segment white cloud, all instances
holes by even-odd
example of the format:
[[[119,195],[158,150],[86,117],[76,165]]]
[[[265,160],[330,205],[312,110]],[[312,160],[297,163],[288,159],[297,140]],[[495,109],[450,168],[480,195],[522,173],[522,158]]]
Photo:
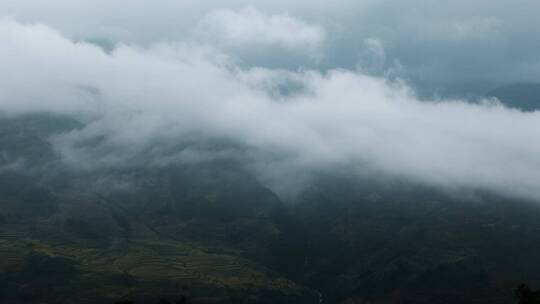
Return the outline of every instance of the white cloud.
[[[36,22],[50,25],[58,29],[70,39],[128,43],[146,46],[163,41],[184,41],[189,37],[200,20],[212,12],[229,12],[240,20],[225,17],[228,27],[252,17],[241,8],[251,5],[262,15],[262,19],[247,23],[255,28],[244,28],[239,31],[259,32],[257,24],[271,24],[272,17],[287,16],[284,12],[291,13],[288,17],[309,28],[325,29],[322,53],[301,62],[303,54],[298,55],[300,47],[295,48],[295,52],[276,52],[275,48],[258,42],[252,53],[246,55],[244,40],[228,41],[227,50],[236,52],[245,62],[259,66],[288,68],[295,69],[308,66],[319,68],[352,67],[356,65],[365,40],[374,37],[384,41],[387,61],[393,63],[396,59],[403,67],[404,75],[414,79],[417,86],[439,89],[444,86],[467,84],[476,88],[476,93],[483,93],[500,84],[519,81],[540,81],[540,45],[537,13],[540,9],[540,1],[530,0],[517,0],[508,6],[508,0],[478,0],[446,1],[435,4],[425,0],[335,0],[331,1],[297,0],[293,1],[279,0],[270,1],[264,0],[133,0],[127,5],[123,0],[1,0],[0,5],[0,15],[9,15],[25,22]],[[280,39],[282,45],[291,45],[290,39]],[[217,36],[207,42],[216,43]],[[218,33],[224,33],[223,28],[217,28]],[[262,35],[268,41],[270,36]],[[219,42],[225,46],[225,39]]]
[[[325,30],[321,27],[293,17],[286,13],[280,14],[266,14],[253,7],[248,7],[237,11],[228,9],[217,10],[208,14],[201,22],[197,30],[199,34],[205,36],[215,43],[217,41],[227,46],[232,47],[262,45],[270,46],[275,45],[288,49],[299,50],[306,52],[317,52],[324,42],[325,38]]]
[[[540,112],[524,113],[490,103],[475,105],[459,101],[419,101],[406,85],[348,70],[290,72],[260,68],[242,69],[227,60],[227,56],[197,45],[177,43],[142,47],[121,45],[108,54],[89,44],[73,42],[46,26],[21,24],[11,20],[5,20],[0,23],[0,84],[0,112],[14,115],[37,111],[69,115],[89,123],[83,129],[55,136],[52,141],[67,163],[75,165],[100,166],[130,165],[135,162],[160,163],[164,160],[181,161],[192,159],[193,151],[201,151],[206,159],[214,152],[221,156],[230,154],[231,147],[206,149],[190,143],[219,138],[243,147],[253,166],[264,172],[265,164],[270,163],[273,171],[282,168],[297,172],[308,172],[313,168],[347,167],[360,171],[368,169],[384,174],[451,188],[477,188],[491,190],[502,194],[540,199],[538,184],[540,177]],[[278,91],[282,88],[295,87],[294,94],[282,94]],[[291,175],[281,175],[280,179],[285,183]],[[190,147],[176,155],[179,146]]]

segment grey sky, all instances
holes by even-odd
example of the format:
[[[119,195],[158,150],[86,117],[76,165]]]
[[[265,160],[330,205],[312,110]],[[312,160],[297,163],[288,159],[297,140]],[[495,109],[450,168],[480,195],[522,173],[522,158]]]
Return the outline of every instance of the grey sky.
[[[271,51],[265,52],[266,48],[236,48],[237,52],[247,64],[293,68],[308,66],[312,68],[354,67],[361,64],[367,39],[378,39],[385,48],[386,61],[378,68],[395,71],[396,63],[402,67],[400,73],[418,85],[441,88],[464,85],[485,84],[489,87],[504,83],[523,81],[540,81],[540,28],[537,21],[537,13],[540,9],[540,2],[533,0],[481,0],[459,1],[400,0],[314,1],[248,1],[238,0],[208,1],[136,0],[132,1],[78,0],[4,0],[0,6],[0,15],[11,15],[24,22],[39,22],[51,25],[72,39],[84,39],[118,41],[141,44],[150,44],[155,42],[194,39],[193,32],[207,15],[223,10],[240,12],[248,7],[254,7],[268,15],[280,15],[287,13],[303,22],[323,28],[327,34],[319,57],[315,58]]]

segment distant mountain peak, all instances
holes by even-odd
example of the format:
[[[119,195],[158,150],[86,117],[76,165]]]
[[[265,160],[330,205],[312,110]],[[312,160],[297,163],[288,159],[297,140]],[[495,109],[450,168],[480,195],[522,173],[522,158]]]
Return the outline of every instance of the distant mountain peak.
[[[525,111],[531,111],[540,110],[540,83],[515,83],[499,87],[485,94],[489,97],[495,97],[501,101],[505,105],[512,108],[516,108]]]

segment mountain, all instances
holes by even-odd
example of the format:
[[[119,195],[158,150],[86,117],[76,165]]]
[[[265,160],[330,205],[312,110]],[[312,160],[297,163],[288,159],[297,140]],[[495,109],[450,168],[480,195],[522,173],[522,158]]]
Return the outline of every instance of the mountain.
[[[513,289],[524,281],[534,288],[540,284],[540,242],[540,208],[533,202],[510,199],[479,191],[456,194],[404,181],[373,177],[361,178],[340,172],[319,172],[293,202],[284,202],[237,160],[217,160],[161,166],[137,165],[88,171],[73,170],[63,164],[48,140],[51,135],[79,128],[81,124],[66,118],[38,115],[0,120],[0,303],[350,303],[510,303],[513,298]]]
[[[531,111],[540,110],[540,83],[516,83],[497,88],[485,94],[489,97],[495,97],[508,107],[520,109],[524,111]]]

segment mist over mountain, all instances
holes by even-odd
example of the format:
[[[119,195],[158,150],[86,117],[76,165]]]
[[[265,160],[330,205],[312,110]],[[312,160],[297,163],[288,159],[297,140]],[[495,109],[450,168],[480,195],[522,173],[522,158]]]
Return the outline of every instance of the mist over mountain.
[[[540,278],[539,240],[540,196],[540,60],[536,1],[460,1],[435,5],[427,1],[274,1],[136,1],[128,5],[119,1],[4,1],[0,7],[0,303],[505,303],[534,301]]]
[[[2,120],[0,127],[5,156],[15,154],[26,161],[3,167],[0,176],[2,267],[2,299],[8,303],[58,302],[111,303],[122,300],[158,302],[163,299],[203,303],[231,303],[248,300],[258,303],[301,303],[357,301],[431,303],[436,300],[442,303],[478,301],[503,302],[512,300],[512,290],[521,282],[537,283],[540,264],[535,262],[540,249],[536,244],[540,209],[535,201],[510,199],[481,191],[456,193],[408,181],[370,176],[360,177],[345,170],[318,172],[292,201],[284,201],[260,182],[254,172],[246,169],[241,160],[208,160],[155,167],[138,165],[82,171],[65,164],[48,141],[49,134],[81,128],[79,123],[66,118],[35,115]],[[31,165],[32,170],[20,169]]]

